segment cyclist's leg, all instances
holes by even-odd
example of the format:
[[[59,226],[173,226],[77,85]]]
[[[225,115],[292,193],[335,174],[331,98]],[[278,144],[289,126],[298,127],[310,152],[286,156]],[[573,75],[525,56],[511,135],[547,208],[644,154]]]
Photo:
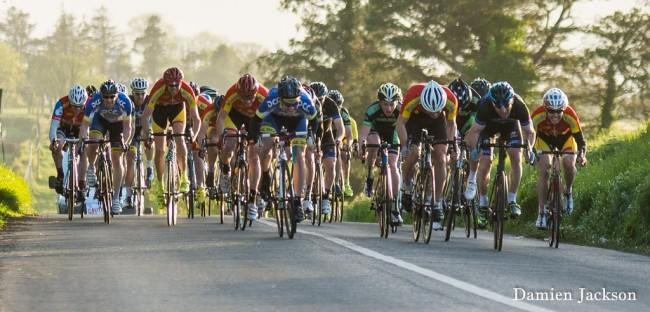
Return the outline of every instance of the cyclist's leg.
[[[132,194],[132,188],[134,184],[135,178],[135,145],[131,145],[125,156],[126,162],[126,172],[124,178],[124,184],[126,192],[126,197],[129,198]]]
[[[62,182],[64,174],[62,162],[63,156],[63,147],[65,142],[61,141],[65,139],[65,134],[63,130],[59,127],[56,134],[56,138],[59,142],[55,149],[51,151],[52,156],[57,172],[57,178]]]
[[[110,124],[107,127],[109,135],[109,139],[111,142],[111,154],[114,192],[113,195],[113,212],[117,213],[121,212],[121,206],[119,206],[115,203],[120,203],[120,190],[122,186],[124,175],[124,153],[120,142],[112,142],[115,141],[119,141],[123,132],[123,125],[121,120]]]
[[[336,173],[336,147],[332,145],[327,146],[323,146],[323,152],[322,169],[323,177],[322,210],[323,214],[329,214],[331,211],[330,192],[332,188],[334,181]],[[324,135],[324,144],[333,144],[334,142],[330,132],[330,136]]]
[[[575,154],[570,154],[562,156],[562,163],[564,172],[564,176],[565,188],[564,192],[568,194],[572,194],[572,187],[576,172],[576,166],[575,166],[577,155]],[[577,154],[577,145],[573,137],[569,137],[565,143],[561,150],[567,152],[572,151]]]
[[[107,132],[106,126],[101,116],[96,114],[91,122],[89,134],[89,138],[92,140],[102,139]],[[94,168],[98,153],[98,147],[96,144],[92,144],[86,147],[86,152],[87,164]],[[83,168],[83,176],[85,177],[87,168]]]
[[[178,166],[180,175],[180,183],[183,184],[183,180],[187,180],[187,173],[186,169],[187,159],[187,148],[185,144],[185,137],[175,137],[176,153],[178,162]],[[184,133],[186,126],[186,112],[184,106],[182,107],[175,117],[173,118],[172,125],[172,130],[174,134]]]
[[[291,141],[292,153],[292,158],[293,164],[298,166],[293,168],[293,174],[294,178],[293,182],[294,190],[294,195],[297,197],[302,197],[301,192],[305,189],[306,175],[305,153],[306,141],[306,134],[296,135]],[[304,117],[301,117],[296,120],[289,120],[287,128],[288,132],[299,132],[306,133],[307,131],[308,120]]]
[[[548,189],[548,182],[550,171],[551,159],[551,155],[545,154],[539,154],[537,158],[537,163],[536,165],[538,173],[537,187],[538,205],[538,211],[541,215],[544,211],[544,207],[545,207]],[[541,138],[537,137],[535,144],[535,149],[539,152],[550,151],[549,145]]]
[[[272,158],[272,151],[274,142],[272,138],[262,138],[261,145],[256,147],[261,171],[261,176],[258,185],[251,183],[250,188],[255,187],[259,192],[257,193],[269,195],[270,190],[271,179],[270,173]],[[273,115],[267,115],[260,126],[260,133],[275,134],[279,129]],[[253,136],[258,136],[259,134],[252,133]]]
[[[156,179],[158,182],[158,189],[161,190],[163,185],[162,181],[164,172],[164,164],[165,160],[164,157],[166,145],[166,137],[157,135],[158,134],[165,134],[169,123],[169,118],[167,112],[168,108],[161,106],[156,106],[152,113],[152,129],[154,134],[157,134],[154,137],[154,160],[156,172]]]
[[[374,182],[372,171],[375,166],[375,163],[377,158],[378,148],[374,147],[368,147],[366,153],[367,153],[366,160],[366,165],[368,169],[367,172],[370,173],[366,176],[365,191],[367,196],[372,196],[372,190]],[[367,137],[367,144],[372,144],[376,145],[381,143],[380,138],[377,132],[370,132]]]
[[[214,187],[214,181],[215,167],[216,161],[219,156],[218,150],[216,146],[211,146],[207,148],[207,163],[208,171],[206,179],[207,185],[209,187]],[[207,140],[209,143],[216,144],[218,139],[218,135],[215,127],[209,127],[208,129]]]

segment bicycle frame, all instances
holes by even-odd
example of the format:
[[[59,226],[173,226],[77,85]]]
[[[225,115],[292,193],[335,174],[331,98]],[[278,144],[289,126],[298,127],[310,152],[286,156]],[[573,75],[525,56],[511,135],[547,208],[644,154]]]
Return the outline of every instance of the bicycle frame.
[[[551,166],[552,170],[548,184],[546,201],[548,209],[545,211],[547,220],[547,228],[549,240],[549,247],[554,247],[558,249],[560,237],[560,228],[562,216],[564,212],[564,208],[562,192],[561,163],[561,157],[564,155],[574,155],[574,152],[567,152],[561,151],[554,147],[551,151],[544,151],[538,154],[546,154],[551,155]]]

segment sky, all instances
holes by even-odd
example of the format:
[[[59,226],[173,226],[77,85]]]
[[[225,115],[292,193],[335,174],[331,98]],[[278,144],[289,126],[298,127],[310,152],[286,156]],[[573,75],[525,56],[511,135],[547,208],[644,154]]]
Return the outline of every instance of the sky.
[[[107,8],[113,25],[117,25],[118,30],[125,33],[130,31],[129,22],[139,16],[156,13],[162,16],[163,22],[173,26],[178,35],[189,37],[204,32],[210,32],[221,38],[236,42],[250,42],[257,43],[270,50],[286,47],[290,38],[296,37],[299,33],[296,27],[299,21],[299,17],[290,12],[281,10],[279,6],[279,0],[109,0],[0,0],[0,14],[4,14],[11,5],[30,13],[32,23],[36,24],[35,35],[42,38],[51,31],[62,11],[87,18],[94,15],[95,11],[103,5]],[[643,5],[643,0],[597,0],[580,2],[573,10],[573,14],[579,24],[592,23],[616,10],[628,10],[633,7]],[[650,5],[645,0],[645,10]]]

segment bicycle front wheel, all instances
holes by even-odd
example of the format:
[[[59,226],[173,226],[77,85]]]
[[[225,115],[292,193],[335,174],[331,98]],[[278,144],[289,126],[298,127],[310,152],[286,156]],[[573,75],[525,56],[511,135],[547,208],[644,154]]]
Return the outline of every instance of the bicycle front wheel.
[[[560,227],[561,213],[561,197],[559,189],[560,185],[559,181],[559,177],[553,177],[549,188],[550,208],[550,216],[548,219],[549,243],[549,247],[553,247],[558,248],[559,244]]]
[[[504,215],[506,207],[507,199],[506,197],[507,193],[507,186],[504,174],[502,173],[497,176],[495,194],[496,198],[495,205],[496,210],[494,214],[493,230],[494,234],[494,249],[501,251],[503,242],[504,220]]]
[[[460,177],[460,171],[457,167],[452,167],[450,191],[451,199],[448,203],[450,204],[447,210],[447,214],[445,218],[445,241],[449,241],[451,233],[453,229],[454,225],[456,212],[460,207],[461,201],[460,186],[461,182]]]
[[[431,237],[433,229],[432,207],[430,202],[426,200],[428,190],[432,192],[432,199],[434,191],[431,182],[432,178],[431,173],[428,169],[424,174],[423,185],[423,196],[424,196],[422,200],[423,206],[421,213],[421,224],[423,239],[426,244],[429,244]]]

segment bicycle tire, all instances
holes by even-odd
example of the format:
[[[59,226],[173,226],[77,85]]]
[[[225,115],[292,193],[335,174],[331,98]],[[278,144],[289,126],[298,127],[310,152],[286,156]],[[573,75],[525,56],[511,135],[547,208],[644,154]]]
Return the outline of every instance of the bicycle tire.
[[[497,251],[501,251],[503,243],[504,219],[504,215],[507,201],[506,197],[507,191],[507,186],[504,173],[503,172],[497,175],[495,195],[496,197],[496,208],[494,230],[494,247]]]
[[[381,174],[376,182],[375,191],[373,195],[372,202],[374,207],[378,225],[380,238],[383,238],[384,234],[384,213],[381,196],[383,193],[382,189],[383,185],[382,180],[384,178]]]
[[[421,218],[422,206],[424,202],[423,186],[420,180],[420,175],[419,170],[416,170],[413,181],[416,181],[413,192],[412,191],[411,202],[412,228],[413,238],[414,242],[418,242],[420,237],[421,229]]]
[[[279,172],[278,168],[274,166],[272,170],[273,170],[272,175],[273,178],[271,184],[271,194],[272,210],[275,216],[278,234],[281,239],[284,236],[285,220],[286,215],[284,213],[285,205],[286,203],[283,191],[284,189],[281,181]]]
[[[431,189],[434,193],[431,182],[432,178],[430,170],[426,170],[424,174],[423,187],[423,195],[421,217],[422,236],[423,241],[427,244],[430,242],[433,230],[433,226],[432,209],[431,205],[425,205],[426,199],[426,191]],[[432,196],[434,195],[432,192]]]
[[[242,209],[244,211],[243,218],[243,222],[241,225],[241,230],[244,231],[247,225],[250,225],[252,221],[248,217],[247,193],[248,191],[248,179],[247,164],[240,164],[240,167],[238,168],[239,182],[236,191],[238,195],[238,199],[240,203],[240,207],[243,207],[244,209],[239,208],[241,213]]]
[[[76,174],[76,170],[74,165],[70,165],[74,163],[74,159],[72,156],[68,156],[72,158],[68,166],[67,182],[63,185],[66,185],[66,195],[68,211],[68,217],[69,221],[72,221],[76,202],[76,197],[75,199],[76,191],[76,185],[75,180]]]
[[[450,206],[447,210],[447,215],[445,219],[445,241],[449,241],[453,228],[454,228],[456,212],[459,211],[461,204],[461,199],[460,186],[461,182],[460,169],[452,166],[452,171],[451,175],[452,179],[451,190],[451,197]]]
[[[287,191],[286,194],[288,201],[287,209],[286,209],[288,217],[287,231],[289,239],[293,239],[294,236],[297,230],[297,222],[295,216],[295,209],[299,209],[300,207],[296,208],[294,204],[294,195],[292,181],[292,175],[288,167],[288,165],[285,161],[282,165],[284,174],[283,179],[285,183]]]
[[[312,201],[314,205],[312,215],[312,225],[316,225],[321,226],[322,202],[322,175],[320,165],[318,160],[315,165],[315,186],[312,190]]]
[[[231,189],[228,193],[228,197],[230,201],[230,206],[234,224],[234,229],[237,230],[241,227],[241,208],[240,203],[237,197],[238,195],[233,191],[235,187],[238,183],[238,174],[232,174],[230,178],[231,179],[230,184]]]
[[[108,202],[107,185],[105,167],[105,161],[103,157],[104,156],[100,156],[99,162],[100,164],[97,168],[97,175],[96,173],[98,183],[96,183],[96,190],[95,190],[98,194],[100,198],[100,204],[102,205],[102,209],[105,223],[110,225],[110,210],[111,208]]]
[[[549,240],[549,247],[553,247],[558,248],[559,242],[560,207],[561,204],[559,190],[559,177],[554,176],[551,178],[551,182],[549,186],[549,192],[550,206],[549,208],[550,212],[548,220]]]

